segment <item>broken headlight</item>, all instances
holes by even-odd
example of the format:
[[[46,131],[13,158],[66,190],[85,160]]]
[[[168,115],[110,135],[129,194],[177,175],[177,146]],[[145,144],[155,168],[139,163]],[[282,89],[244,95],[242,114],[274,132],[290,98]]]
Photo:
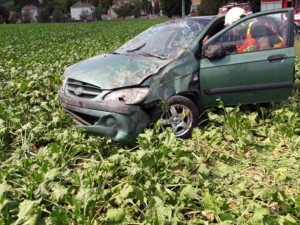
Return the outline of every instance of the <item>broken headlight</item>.
[[[126,89],[122,89],[114,91],[106,95],[104,98],[105,101],[118,102],[122,102],[126,104],[135,104],[139,103],[149,96],[151,89],[149,88],[130,88]]]

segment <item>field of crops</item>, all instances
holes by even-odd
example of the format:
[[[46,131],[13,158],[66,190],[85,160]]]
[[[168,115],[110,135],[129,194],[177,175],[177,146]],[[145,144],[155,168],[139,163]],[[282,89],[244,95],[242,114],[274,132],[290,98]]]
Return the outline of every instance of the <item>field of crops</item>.
[[[201,116],[201,122],[190,140],[176,140],[171,132],[158,133],[158,128],[150,129],[139,135],[136,146],[126,147],[106,139],[90,136],[76,130],[71,119],[60,106],[57,95],[63,79],[62,74],[66,67],[83,59],[102,53],[111,51],[129,39],[160,20],[134,20],[81,24],[0,25],[0,200],[0,224],[123,224],[276,224],[300,224],[300,63],[296,68],[297,75],[294,96],[286,102],[272,105],[267,108],[259,107],[249,107],[223,108],[221,102],[219,108],[205,111]]]

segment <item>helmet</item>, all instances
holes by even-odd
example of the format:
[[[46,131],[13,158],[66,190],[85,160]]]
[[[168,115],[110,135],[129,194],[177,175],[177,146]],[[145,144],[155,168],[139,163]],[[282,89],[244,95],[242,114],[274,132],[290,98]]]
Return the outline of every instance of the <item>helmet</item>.
[[[227,13],[225,17],[225,26],[229,26],[230,25],[236,21],[247,15],[246,11],[244,9],[237,7],[233,7],[235,8],[230,9]]]

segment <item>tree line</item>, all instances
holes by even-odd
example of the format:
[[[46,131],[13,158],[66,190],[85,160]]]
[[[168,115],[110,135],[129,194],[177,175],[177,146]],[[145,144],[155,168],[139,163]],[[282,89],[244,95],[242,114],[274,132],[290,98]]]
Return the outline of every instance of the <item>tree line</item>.
[[[52,18],[56,22],[65,22],[70,20],[70,7],[79,0],[41,0],[43,1],[35,0],[0,0],[0,23],[13,23],[17,20],[21,18],[21,10],[24,6],[29,5],[37,6],[39,8],[38,17],[38,22],[50,22],[48,18]],[[111,5],[113,5],[115,0],[82,0],[82,2],[88,2],[96,7],[95,11],[93,16],[97,19],[101,19],[101,14],[107,11]],[[10,13],[14,11],[16,13]]]
[[[70,7],[79,0],[41,0],[43,1],[35,0],[0,0],[0,23],[14,23],[21,18],[21,9],[26,5],[33,5],[39,7],[38,20],[40,22],[50,22],[49,17],[55,22],[66,22],[71,20],[70,11]],[[148,14],[158,14],[162,13],[168,17],[181,16],[181,0],[164,0],[156,1],[154,8],[149,0],[130,0],[130,4],[120,4],[123,5],[115,10],[119,17],[125,17],[129,16],[140,17],[141,13]],[[203,0],[198,9],[198,15],[216,15],[220,6],[230,2],[246,2],[246,0]],[[87,1],[96,7],[92,15],[94,20],[100,20],[103,13],[106,13],[111,6],[117,3],[121,3],[125,0],[82,0],[82,2]],[[255,12],[260,10],[260,0],[250,0],[252,7]],[[192,4],[191,0],[185,0],[185,14],[188,15]]]

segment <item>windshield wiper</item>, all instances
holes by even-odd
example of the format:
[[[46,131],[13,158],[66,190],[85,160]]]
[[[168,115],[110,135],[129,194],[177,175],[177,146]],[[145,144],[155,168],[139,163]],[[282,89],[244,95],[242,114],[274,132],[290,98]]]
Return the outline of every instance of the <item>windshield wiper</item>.
[[[143,52],[140,54],[138,54],[144,56],[148,57],[146,56],[150,57],[154,57],[162,60],[166,60],[166,57],[162,57],[162,56],[155,55],[148,53]]]
[[[134,52],[143,48],[146,44],[145,42],[144,44],[143,44],[140,46],[136,48],[131,50],[127,50],[126,52]]]

